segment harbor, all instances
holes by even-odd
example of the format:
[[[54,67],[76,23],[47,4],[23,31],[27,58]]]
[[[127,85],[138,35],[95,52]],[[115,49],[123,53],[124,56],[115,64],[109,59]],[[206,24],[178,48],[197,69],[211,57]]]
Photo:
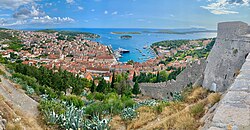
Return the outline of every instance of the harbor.
[[[130,51],[119,47],[117,50],[114,50],[114,54],[116,59],[117,59],[118,62],[121,57],[122,59],[122,54],[129,53],[130,53]]]

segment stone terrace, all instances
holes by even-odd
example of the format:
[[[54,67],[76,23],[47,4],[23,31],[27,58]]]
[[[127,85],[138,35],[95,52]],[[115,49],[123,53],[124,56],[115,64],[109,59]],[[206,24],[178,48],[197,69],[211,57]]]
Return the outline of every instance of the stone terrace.
[[[224,96],[220,102],[218,107],[215,112],[215,114],[212,120],[212,125],[209,130],[220,130],[224,129],[241,130],[250,130],[250,53],[246,59],[246,60],[241,69],[240,73],[235,80],[235,81],[232,85],[224,95]]]

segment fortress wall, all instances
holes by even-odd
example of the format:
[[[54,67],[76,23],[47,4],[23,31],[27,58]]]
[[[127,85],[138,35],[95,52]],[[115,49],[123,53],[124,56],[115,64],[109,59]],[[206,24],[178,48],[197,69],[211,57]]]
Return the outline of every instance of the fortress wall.
[[[171,98],[169,94],[175,91],[180,91],[190,83],[198,83],[198,85],[202,84],[202,86],[211,90],[223,92],[226,91],[229,86],[231,86],[240,70],[240,69],[244,63],[247,56],[250,51],[250,38],[248,32],[250,28],[246,23],[240,22],[224,22],[218,24],[218,34],[216,42],[209,55],[206,62],[202,61],[199,64],[198,62],[188,66],[187,68],[178,75],[176,81],[174,80],[162,83],[141,83],[140,86],[142,94],[158,99],[162,99],[167,97]]]
[[[211,121],[212,122],[207,122],[203,128],[205,130],[209,129],[210,130],[224,130],[230,127],[233,129],[238,130],[244,129],[245,130],[249,130],[250,128],[250,55],[248,55],[248,56],[240,71],[240,73],[235,80],[235,81],[232,85],[224,95],[219,103],[217,108],[216,109],[213,117]]]
[[[207,59],[207,65],[204,74],[203,87],[216,91],[224,91],[233,83],[236,76],[244,62],[247,55],[250,51],[250,39],[246,37],[242,36],[243,35],[247,34],[248,29],[248,25],[246,23],[240,22],[226,22],[224,23],[219,23],[218,26],[218,36],[216,40],[216,42],[209,55]]]
[[[217,38],[229,38],[236,37],[242,35],[247,34],[249,30],[248,26],[249,25],[243,22],[223,22],[218,24]]]
[[[206,65],[206,63],[204,59],[200,61],[197,61],[188,65],[176,78],[176,80],[166,81],[168,82],[156,83],[141,83],[139,84],[142,94],[152,97],[156,99],[160,99],[167,98],[171,99],[171,93],[174,93],[175,91],[179,92],[185,87],[189,84],[192,83],[194,84],[198,78],[199,79],[201,77]]]

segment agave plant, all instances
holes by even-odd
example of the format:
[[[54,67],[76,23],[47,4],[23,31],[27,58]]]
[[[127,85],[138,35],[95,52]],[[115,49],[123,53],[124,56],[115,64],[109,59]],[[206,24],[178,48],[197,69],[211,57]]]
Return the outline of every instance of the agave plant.
[[[108,130],[110,129],[109,124],[111,120],[111,118],[107,119],[105,118],[101,120],[99,117],[99,114],[97,114],[93,116],[92,120],[86,119],[84,122],[85,125],[84,125],[83,129],[92,130]]]
[[[136,109],[142,106],[156,106],[158,104],[156,100],[152,99],[148,99],[150,100],[146,100],[139,102],[134,106],[135,108]]]
[[[44,111],[44,114],[47,120],[47,123],[50,124],[57,124],[59,120],[59,115],[54,112],[54,110],[50,111]]]
[[[26,88],[26,93],[29,94],[33,94],[35,92],[33,88],[32,87],[27,85]]]
[[[181,101],[183,97],[182,96],[180,92],[174,92],[173,95],[173,101]]]
[[[137,113],[135,109],[130,107],[123,109],[121,113],[121,115],[122,119],[126,120],[130,120],[136,117],[137,115]]]
[[[85,108],[83,108],[79,109],[72,105],[68,106],[67,105],[66,109],[65,113],[64,113],[59,116],[60,118],[59,123],[63,128],[76,130],[83,127],[84,123],[85,112]]]

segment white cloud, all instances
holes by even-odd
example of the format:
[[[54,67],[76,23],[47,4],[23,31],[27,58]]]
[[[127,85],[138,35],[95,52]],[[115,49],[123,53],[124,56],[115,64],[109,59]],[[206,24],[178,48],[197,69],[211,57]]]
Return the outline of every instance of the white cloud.
[[[10,14],[0,14],[0,17],[5,17],[10,16]]]
[[[201,6],[201,8],[209,10],[210,12],[217,15],[228,14],[235,14],[240,13],[231,9],[233,9],[233,8],[245,6],[249,6],[250,0],[215,0],[217,1],[213,0],[206,0],[211,3],[205,6]]]
[[[0,0],[0,8],[3,9],[7,9],[14,10],[20,7],[20,6],[30,4],[36,2],[34,1],[39,1],[37,0]]]
[[[105,9],[104,14],[108,14],[108,11],[106,10]]]
[[[76,1],[72,0],[66,0],[66,3],[71,4],[72,4]]]
[[[30,7],[24,7],[20,8],[17,10],[16,11],[13,15],[13,18],[20,19],[27,19],[35,17],[45,16],[45,12],[39,9],[37,6],[33,5]]]
[[[112,15],[117,15],[118,13],[119,12],[116,11],[112,12]]]
[[[63,18],[59,17],[51,17],[47,15],[43,17],[34,17],[31,21],[31,23],[36,24],[57,24],[69,22],[74,22],[75,20],[69,17],[61,17]]]
[[[211,13],[218,15],[227,14],[238,14],[240,12],[226,10],[211,10]]]
[[[83,10],[84,8],[80,6],[78,6],[78,10]]]
[[[1,18],[0,19],[0,26],[6,27],[11,26],[23,25],[27,23],[27,21],[26,20],[22,20],[12,21],[14,20],[7,18],[9,19]]]
[[[13,18],[0,18],[0,26],[7,27],[13,26],[30,25],[51,25],[56,24],[71,23],[75,21],[75,20],[69,17],[51,17],[47,15],[46,16],[40,17],[33,17],[32,19],[20,20],[16,20]]]

